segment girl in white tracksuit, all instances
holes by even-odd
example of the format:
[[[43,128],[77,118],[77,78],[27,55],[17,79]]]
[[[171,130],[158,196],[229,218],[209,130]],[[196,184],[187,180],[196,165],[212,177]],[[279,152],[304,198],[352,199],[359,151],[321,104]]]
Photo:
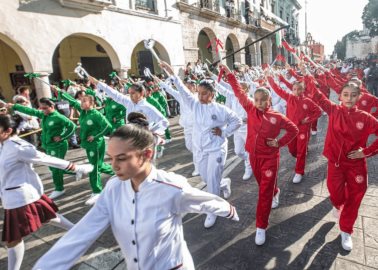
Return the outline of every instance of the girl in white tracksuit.
[[[144,128],[143,119],[134,119],[136,124],[132,123],[119,128],[110,137],[108,148],[108,153],[112,161],[113,170],[117,174],[109,180],[99,199],[86,215],[44,255],[39,260],[33,268],[35,270],[63,270],[70,269],[100,235],[110,226],[124,256],[129,270],[150,270],[179,269],[194,270],[194,264],[183,235],[182,217],[184,213],[209,213],[239,221],[235,208],[226,201],[219,197],[192,187],[185,178],[179,175],[156,169],[151,163],[154,150],[152,133]]]
[[[193,149],[198,168],[202,179],[207,185],[208,192],[216,195],[220,195],[222,175],[225,163],[227,151],[227,137],[233,134],[240,126],[242,121],[233,111],[226,107],[213,101],[215,90],[211,84],[206,81],[199,84],[198,89],[198,99],[195,99],[190,92],[185,86],[179,77],[174,75],[172,68],[167,63],[162,63],[161,66],[166,69],[168,73],[172,75],[173,82],[182,95],[183,101],[186,102],[191,110],[194,121],[193,126]],[[204,224],[206,228],[213,226],[216,220],[216,216],[211,214],[207,216]],[[226,199],[229,197],[231,192],[230,187],[230,182],[227,182],[224,193]]]
[[[193,153],[192,132],[193,134],[193,118],[190,107],[188,105],[182,98],[182,94],[178,91],[172,88],[172,87],[168,82],[164,82],[159,79],[159,86],[165,91],[173,97],[180,105],[180,116],[179,123],[181,127],[183,127],[184,131],[185,145],[188,150]],[[191,174],[194,176],[198,175],[198,170],[196,167],[196,163],[194,159],[194,154],[193,156],[193,161],[195,168],[194,172]],[[199,99],[197,93],[190,92],[195,99]]]
[[[234,134],[234,146],[235,154],[239,156],[243,160],[245,164],[245,170],[244,174],[242,178],[244,180],[248,180],[252,175],[252,169],[249,160],[249,156],[245,149],[245,146],[247,134],[247,114],[243,107],[241,106],[234,93],[230,85],[222,80],[221,80],[219,84],[216,84],[216,90],[221,94],[226,97],[226,106],[236,113],[242,120],[242,124],[238,130]],[[213,74],[212,78],[217,78]],[[249,90],[247,86],[247,91]]]
[[[93,166],[89,165],[75,165],[74,163],[50,156],[36,150],[33,145],[19,138],[16,134],[21,118],[16,116],[0,115],[0,196],[4,211],[4,219],[2,233],[2,241],[4,241],[7,247],[8,257],[8,270],[16,270],[20,269],[24,255],[25,248],[23,238],[36,231],[45,223],[49,223],[69,231],[73,224],[57,212],[58,208],[53,201],[45,195],[43,185],[37,173],[34,171],[33,164],[38,164],[56,168],[75,172],[80,174],[87,173],[93,170]]]

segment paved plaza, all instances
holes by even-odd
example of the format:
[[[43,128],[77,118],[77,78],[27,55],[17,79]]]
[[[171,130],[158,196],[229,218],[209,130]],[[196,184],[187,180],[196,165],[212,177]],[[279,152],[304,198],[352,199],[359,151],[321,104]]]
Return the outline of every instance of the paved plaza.
[[[292,184],[295,161],[289,154],[287,148],[281,150],[281,161],[278,181],[281,192],[280,207],[271,212],[270,223],[267,233],[267,240],[264,246],[258,247],[254,244],[255,230],[255,214],[258,191],[254,178],[247,181],[241,179],[244,172],[243,162],[233,152],[232,138],[229,144],[229,152],[225,172],[232,180],[232,194],[230,201],[237,209],[240,219],[240,223],[220,218],[212,229],[203,228],[204,215],[189,214],[184,217],[184,233],[197,269],[344,269],[378,269],[378,157],[369,158],[369,187],[361,206],[359,216],[355,225],[353,237],[354,249],[349,254],[341,248],[337,221],[332,215],[325,178],[326,174],[326,160],[321,154],[324,145],[327,117],[322,115],[319,122],[320,134],[311,137],[305,177],[301,184]],[[92,246],[73,269],[86,270],[127,269],[117,244],[109,228]],[[191,154],[185,149],[182,129],[177,118],[171,119],[173,140],[166,148],[163,158],[158,160],[156,167],[181,174],[187,177],[193,186],[206,189],[198,177],[190,177],[193,170]],[[62,214],[75,223],[90,209],[83,204],[90,194],[88,178],[76,183],[73,176],[66,175],[66,194],[56,201]],[[30,269],[39,257],[47,251],[65,232],[60,229],[47,224],[34,234],[26,238],[26,250],[22,269]],[[51,193],[53,186],[51,176],[47,167],[35,166],[43,180],[47,194]],[[82,149],[68,151],[67,159],[77,162],[86,162],[86,157]],[[7,253],[5,247],[0,245],[0,269],[6,269],[7,261]],[[104,174],[104,184],[109,177]]]

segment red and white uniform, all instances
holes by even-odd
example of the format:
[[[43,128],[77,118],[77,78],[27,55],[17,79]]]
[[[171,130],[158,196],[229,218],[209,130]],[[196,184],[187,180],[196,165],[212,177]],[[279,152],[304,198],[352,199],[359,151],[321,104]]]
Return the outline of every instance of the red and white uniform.
[[[263,111],[258,110],[254,105],[253,101],[249,99],[237,81],[234,75],[228,74],[228,81],[232,87],[240,103],[247,113],[247,132],[246,149],[249,153],[250,161],[252,167],[259,187],[259,192],[256,216],[256,228],[267,229],[269,216],[271,209],[272,200],[274,196],[278,191],[277,184],[277,174],[279,166],[279,148],[286,145],[295,138],[298,133],[298,129],[293,122],[281,114],[268,108]],[[286,134],[278,140],[279,147],[271,147],[267,145],[268,138],[274,139],[279,136],[281,129],[286,130]]]
[[[275,83],[272,77],[269,77],[268,80],[270,85],[279,96],[286,100],[287,104],[287,117],[299,128],[299,132],[298,136],[289,143],[288,146],[290,153],[297,159],[296,163],[295,172],[298,174],[304,175],[307,150],[307,146],[309,141],[310,133],[311,123],[317,120],[321,114],[320,108],[311,100],[303,95],[299,96],[295,96],[292,94],[285,91]],[[307,121],[303,125],[302,121],[306,119]]]
[[[378,140],[375,140],[370,146],[366,146],[367,141],[370,134],[378,135],[378,120],[371,115],[354,107],[350,109],[333,103],[322,94],[315,86],[311,77],[307,76],[305,79],[308,86],[314,94],[314,100],[329,116],[329,121],[323,155],[328,159],[328,169],[327,184],[330,195],[330,200],[335,207],[342,210],[339,223],[341,231],[348,233],[353,233],[353,226],[358,215],[358,210],[361,202],[366,191],[368,182],[366,158],[360,159],[350,159],[347,157],[349,152],[362,148],[364,154],[368,157],[372,156],[378,153]]]
[[[375,96],[369,93],[364,93],[366,92],[362,93],[356,105],[359,110],[362,110],[369,113],[375,117],[376,119],[378,116],[378,98]],[[375,110],[373,113],[373,109],[375,108]]]

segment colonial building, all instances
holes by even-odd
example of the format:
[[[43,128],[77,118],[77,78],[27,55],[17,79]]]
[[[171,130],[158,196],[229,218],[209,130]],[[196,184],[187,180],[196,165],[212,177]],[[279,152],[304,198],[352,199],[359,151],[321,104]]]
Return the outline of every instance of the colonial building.
[[[369,36],[369,31],[365,26],[363,30],[359,32],[358,36],[355,36],[347,39],[346,44],[346,59],[353,58],[361,59],[365,59],[367,58],[369,54],[378,54],[378,36],[372,37]]]
[[[10,0],[0,2],[2,13],[0,20],[0,89],[8,101],[20,85],[29,84],[35,87],[38,97],[51,95],[49,87],[38,80],[31,82],[24,76],[25,72],[33,72],[42,74],[41,79],[46,82],[54,82],[64,79],[75,79],[74,69],[80,61],[91,75],[108,80],[108,75],[115,69],[122,77],[127,69],[129,74],[142,75],[144,67],[149,67],[152,72],[162,72],[149,51],[144,48],[143,40],[152,38],[156,41],[155,48],[160,58],[168,62],[176,69],[183,67],[189,62],[193,62],[199,59],[211,61],[216,60],[215,46],[208,47],[209,41],[216,37],[220,39],[223,45],[221,52],[223,56],[231,53],[269,33],[286,23],[291,24],[291,29],[287,34],[289,38],[297,36],[298,26],[296,12],[301,6],[294,0],[163,0]],[[234,62],[246,63],[252,65],[272,62],[277,52],[274,35],[244,49],[227,60],[227,65],[232,66]]]

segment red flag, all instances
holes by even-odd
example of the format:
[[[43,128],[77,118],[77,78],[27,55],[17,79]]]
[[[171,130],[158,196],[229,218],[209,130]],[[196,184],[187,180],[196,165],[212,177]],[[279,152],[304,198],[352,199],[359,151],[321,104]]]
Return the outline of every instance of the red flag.
[[[296,50],[289,45],[286,41],[287,40],[282,39],[282,44],[285,49],[290,52],[295,53],[296,53]]]
[[[224,68],[221,68],[219,72],[218,79],[218,84],[222,78],[222,77],[225,72]]]
[[[284,56],[280,54],[279,53],[276,57],[276,61],[280,61],[284,63],[286,62],[286,60]]]
[[[267,63],[263,63],[262,66],[263,71],[264,70],[268,68],[268,64]]]

